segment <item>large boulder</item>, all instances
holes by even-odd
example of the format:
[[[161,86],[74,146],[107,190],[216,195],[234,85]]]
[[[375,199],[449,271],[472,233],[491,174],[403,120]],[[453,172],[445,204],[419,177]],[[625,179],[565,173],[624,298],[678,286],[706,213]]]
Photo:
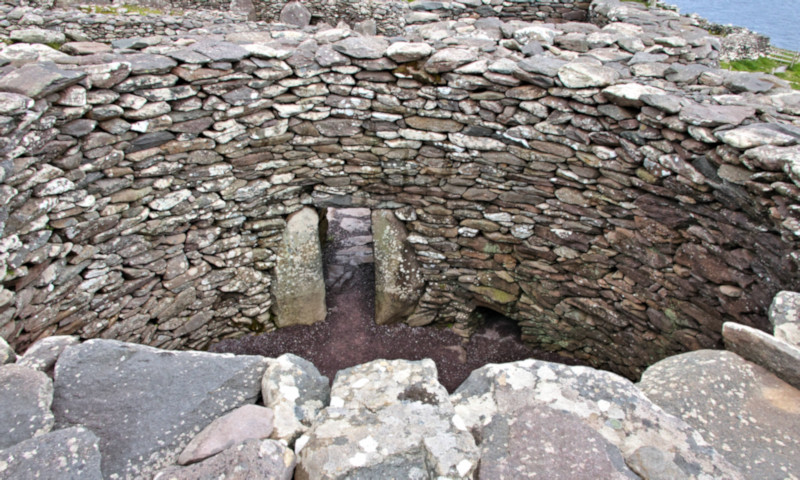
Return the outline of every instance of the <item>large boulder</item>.
[[[0,429],[3,433],[0,437],[0,448],[6,448],[33,437],[44,434],[50,431],[55,421],[50,409],[53,398],[53,383],[44,373],[30,368],[13,364],[0,366]]]
[[[525,360],[512,363],[487,365],[475,371],[451,396],[457,414],[480,441],[482,478],[539,478],[538,472],[547,472],[545,478],[636,478],[632,472],[639,474],[656,468],[652,462],[681,474],[673,478],[714,478],[741,479],[740,473],[710,446],[686,423],[665,413],[629,381],[615,374],[586,367],[575,367],[535,360]]]
[[[104,476],[135,477],[146,476],[159,469],[176,462],[178,456],[195,434],[218,417],[240,406],[255,403],[260,394],[260,381],[266,367],[266,361],[263,357],[224,355],[196,352],[173,352],[110,340],[91,340],[66,349],[56,364],[55,378],[56,392],[52,407],[59,427],[82,424],[91,429],[100,439]]]
[[[101,467],[101,457],[98,447],[98,439],[92,432],[83,427],[72,427],[51,432],[22,442],[10,448],[0,451],[0,478],[6,479],[69,480],[102,480]]]
[[[671,414],[681,418],[692,426],[718,451],[750,478],[755,479],[792,478],[787,474],[800,471],[800,392],[761,367],[745,360],[734,353],[723,351],[700,350],[667,358],[649,367],[644,373],[638,386],[655,403]]]
[[[377,324],[389,324],[402,321],[413,312],[422,293],[424,286],[421,270],[414,250],[407,242],[408,235],[404,225],[399,221],[391,210],[374,210],[372,214],[373,247],[375,260],[375,320]]]
[[[276,253],[275,280],[273,287],[273,295],[275,296],[276,324],[280,327],[292,325],[309,325],[325,319],[327,312],[325,300],[325,287],[323,275],[321,249],[319,239],[319,216],[313,208],[304,208],[289,217],[283,235],[282,242]]]
[[[403,360],[378,360],[341,371],[337,375],[331,393],[331,405],[324,410],[309,432],[298,440],[295,448],[300,451],[295,479],[383,478],[471,478],[478,464],[478,452],[472,437],[454,411],[444,388],[436,380],[436,369],[433,361],[427,359],[415,362]]]

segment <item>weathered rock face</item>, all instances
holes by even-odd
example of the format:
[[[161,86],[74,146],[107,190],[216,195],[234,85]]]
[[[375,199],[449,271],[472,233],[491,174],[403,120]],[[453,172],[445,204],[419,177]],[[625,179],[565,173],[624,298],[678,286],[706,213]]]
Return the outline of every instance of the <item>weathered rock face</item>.
[[[800,467],[800,445],[795,434],[800,428],[800,392],[760,366],[753,364],[730,352],[702,350],[668,358],[657,363],[647,369],[638,385],[651,400],[669,413],[682,418],[694,428],[713,446],[749,478],[785,478]],[[776,441],[765,441],[766,438],[783,439]]]
[[[81,480],[100,480],[104,478],[101,469],[101,455],[98,449],[98,438],[88,429],[78,426],[55,431],[24,441],[4,450],[0,450],[0,464],[4,465],[0,473],[5,478],[14,479],[33,478],[48,480],[56,480],[66,478]]]
[[[325,298],[325,288],[322,267],[322,256],[319,238],[319,217],[314,209],[305,208],[289,216],[283,235],[282,242],[278,250],[275,265],[275,273],[276,277],[273,289],[277,317],[275,323],[280,327],[295,325],[308,325],[324,320],[327,313]]]
[[[782,291],[777,294],[773,300],[769,312],[769,317],[773,327],[774,337],[800,348],[800,294],[794,292]]]
[[[800,388],[800,348],[758,330],[731,322],[726,322],[723,326],[723,336],[727,349],[746,359],[763,366],[773,372],[780,378],[796,388]]]
[[[50,407],[53,400],[53,383],[44,373],[26,367],[13,364],[0,366],[0,427],[4,433],[0,440],[0,449],[9,447],[27,439],[44,434],[50,431],[54,422],[54,417],[50,411]]]
[[[266,367],[265,358],[209,354],[197,352],[166,352],[149,347],[108,340],[92,340],[77,346],[69,347],[59,358],[56,368],[56,394],[53,403],[53,411],[59,428],[80,424],[97,434],[102,460],[103,477],[114,475],[123,478],[144,476],[173,463],[198,430],[226,412],[243,405],[255,403],[261,388],[260,381]]]
[[[372,213],[373,246],[375,259],[375,321],[379,324],[389,324],[405,320],[414,310],[423,291],[424,285],[421,269],[414,251],[408,242],[408,234],[402,222],[397,219],[392,210],[379,210]]]
[[[415,2],[399,42],[362,36],[349,29],[313,24],[302,30],[242,23],[219,24],[208,37],[187,36],[196,19],[155,20],[136,38],[114,41],[111,53],[92,45],[70,45],[63,53],[37,44],[0,54],[13,63],[2,69],[0,167],[0,265],[6,273],[0,292],[0,334],[19,350],[50,334],[116,338],[167,348],[203,348],[216,339],[323,318],[324,305],[318,268],[305,280],[277,264],[289,218],[306,208],[351,207],[392,210],[405,227],[425,285],[408,323],[448,325],[469,333],[476,306],[490,307],[520,322],[525,340],[633,378],[648,364],[676,352],[720,345],[724,320],[765,328],[770,298],[779,290],[800,288],[795,271],[798,247],[798,120],[800,95],[775,78],[715,70],[718,41],[698,29],[691,19],[606,0],[591,5],[592,24],[504,21],[490,18],[439,21],[479,11],[485,17],[510,5],[471,5],[450,10],[438,2]],[[50,29],[68,25],[26,9],[8,9],[12,29],[35,23]],[[311,313],[278,315],[277,297],[290,298],[299,291]],[[138,21],[128,20],[86,21],[87,31],[124,32]],[[58,64],[22,64],[40,58],[39,46],[59,55]],[[547,5],[562,16],[573,4]],[[517,11],[538,6],[514,1]]]
[[[446,391],[436,380],[436,367],[430,359],[417,362],[377,360],[373,362],[338,372],[332,388],[330,406],[324,409],[310,431],[298,441],[299,456],[296,477],[303,480],[321,478],[471,478],[478,462],[477,450],[474,441],[454,412]],[[400,424],[404,434],[397,435]]]
[[[572,367],[534,360],[486,366],[473,372],[451,397],[456,413],[481,442],[481,474],[489,478],[534,478],[533,474],[544,471],[554,478],[565,478],[562,472],[574,470],[577,478],[632,478],[659,469],[678,472],[677,478],[743,478],[738,471],[681,420],[666,414],[628,381],[611,373],[583,367]]]

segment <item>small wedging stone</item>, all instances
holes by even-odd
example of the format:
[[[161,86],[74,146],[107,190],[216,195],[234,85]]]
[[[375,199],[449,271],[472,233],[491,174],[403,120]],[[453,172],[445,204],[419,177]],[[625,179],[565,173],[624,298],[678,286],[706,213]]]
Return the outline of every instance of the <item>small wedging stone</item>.
[[[800,143],[800,127],[784,124],[762,123],[758,123],[727,130],[715,132],[714,134],[718,139],[727,144],[736,148],[745,149],[766,145],[781,146],[787,146]]]
[[[0,451],[0,477],[10,479],[30,479],[53,480],[67,479],[82,480],[100,480],[104,478],[101,472],[101,457],[98,447],[98,439],[89,429],[79,426],[54,431],[22,442],[10,448]]]
[[[278,441],[268,440],[249,440],[231,447],[204,461],[185,467],[173,467],[160,471],[154,476],[154,480],[247,480],[258,479],[281,480],[292,480],[296,461],[295,454],[285,445]]]
[[[568,88],[577,88],[604,87],[612,84],[619,78],[619,74],[616,70],[603,66],[598,62],[591,62],[582,61],[578,62],[571,62],[558,69],[558,76],[564,86]]]
[[[56,366],[55,394],[52,409],[59,428],[78,424],[88,426],[99,438],[100,450],[103,456],[103,476],[144,477],[176,461],[179,454],[198,431],[223,414],[243,405],[255,403],[260,393],[260,381],[266,368],[266,359],[260,357],[211,354],[202,352],[175,352],[111,340],[95,339],[67,348],[60,357]]]
[[[273,411],[269,408],[252,405],[244,405],[229,413],[216,419],[191,440],[178,458],[178,464],[185,465],[194,463],[205,459],[235,445],[242,443],[248,440],[261,440],[269,437],[273,429]]]
[[[340,371],[337,375],[331,393],[331,405],[323,410],[311,430],[297,442],[301,444],[295,478],[301,480],[324,478],[436,478],[465,479],[472,478],[478,464],[478,451],[472,436],[455,413],[444,388],[436,380],[436,367],[431,359],[419,361],[393,360],[378,360]]]
[[[800,472],[800,444],[797,440],[800,429],[800,392],[761,367],[752,363],[729,351],[699,350],[666,358],[650,366],[643,374],[638,386],[652,401],[670,414],[685,420],[705,439],[750,479],[786,478],[788,472]]]
[[[0,365],[2,365],[15,362],[17,357],[13,349],[9,345],[4,338],[0,337]]]
[[[321,375],[313,364],[293,354],[284,354],[277,358],[267,360],[268,365],[262,380],[262,394],[265,405],[274,411],[274,430],[271,438],[287,442],[290,445],[310,427],[321,409],[328,405],[330,396],[330,385],[327,377]]]
[[[775,337],[800,348],[800,293],[787,291],[780,291],[774,298],[769,310],[769,318],[774,328],[773,333]]]
[[[750,361],[754,362],[772,372],[780,378],[796,388],[800,389],[800,348],[776,338],[759,330],[732,322],[723,323],[722,335],[727,349]]]
[[[47,433],[53,428],[54,418],[50,408],[53,398],[53,383],[44,373],[30,368],[13,364],[0,366],[0,431],[4,432],[0,437],[0,449],[10,447],[25,440]]]

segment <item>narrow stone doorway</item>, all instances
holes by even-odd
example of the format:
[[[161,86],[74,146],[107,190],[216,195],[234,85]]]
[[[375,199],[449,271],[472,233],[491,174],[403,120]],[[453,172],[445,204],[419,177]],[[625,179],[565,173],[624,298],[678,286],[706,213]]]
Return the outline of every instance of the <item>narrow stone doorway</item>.
[[[371,288],[374,292],[374,268],[373,239],[371,229],[371,214],[368,208],[328,208],[324,212],[324,217],[327,222],[327,229],[321,228],[323,251],[323,266],[327,296],[336,295],[350,289],[360,289]],[[365,297],[370,296],[363,292]]]

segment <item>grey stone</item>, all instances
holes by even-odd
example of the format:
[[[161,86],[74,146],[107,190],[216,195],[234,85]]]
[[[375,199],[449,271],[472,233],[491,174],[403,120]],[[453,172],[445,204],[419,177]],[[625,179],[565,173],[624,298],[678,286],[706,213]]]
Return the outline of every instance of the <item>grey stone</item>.
[[[293,1],[285,4],[285,6],[281,9],[279,18],[281,23],[283,23],[301,28],[308,26],[310,24],[311,14],[309,10],[300,2]]]
[[[426,43],[416,42],[395,42],[388,47],[386,51],[386,55],[395,62],[402,63],[420,60],[429,56],[433,53],[433,48]]]
[[[53,399],[53,383],[44,373],[30,368],[12,364],[0,365],[0,427],[4,433],[0,438],[0,448],[7,448],[27,439],[44,434],[50,431],[54,423],[54,418],[50,410]]]
[[[463,65],[476,61],[478,58],[477,50],[473,49],[457,48],[447,48],[436,51],[426,62],[423,68],[428,72],[437,74],[451,71]]]
[[[559,69],[568,63],[567,61],[547,56],[533,56],[533,57],[525,59],[519,62],[518,65],[524,71],[531,73],[544,75],[550,77],[555,77],[558,73]]]
[[[780,291],[774,298],[769,310],[769,318],[774,329],[773,333],[776,338],[782,340],[795,346],[800,348],[800,293],[785,291]]]
[[[382,58],[389,45],[387,41],[382,37],[372,37],[350,36],[337,42],[332,45],[333,49],[344,55],[358,59],[377,59]]]
[[[671,459],[671,455],[664,451],[652,446],[645,446],[638,449],[628,458],[628,464],[642,479],[653,480],[687,480],[691,477],[682,471],[678,465]]]
[[[37,99],[68,87],[77,83],[85,77],[85,73],[61,69],[51,64],[30,64],[12,71],[0,77],[0,91],[16,93]]]
[[[178,464],[185,465],[198,462],[218,453],[228,448],[252,439],[261,440],[269,437],[273,429],[273,411],[269,408],[252,405],[244,405],[227,414],[214,420],[192,439],[178,458]]]
[[[9,36],[11,40],[18,42],[42,44],[62,44],[66,42],[66,38],[64,34],[60,32],[51,30],[47,30],[36,28],[26,28],[12,31]]]
[[[331,390],[331,405],[324,410],[311,429],[298,443],[302,441],[295,478],[301,480],[323,478],[471,478],[478,464],[478,451],[472,437],[456,417],[446,391],[436,380],[436,369],[433,361],[428,359],[416,362],[401,360],[379,360],[340,371]]]
[[[538,478],[559,479],[639,479],[628,468],[619,450],[610,442],[576,416],[543,406],[536,406],[516,412],[513,416],[496,415],[482,429],[480,436],[481,459],[480,477],[490,479],[534,479]]]
[[[17,361],[18,365],[23,366],[44,372],[52,378],[55,364],[58,358],[65,349],[70,346],[79,343],[79,338],[75,336],[63,336],[59,335],[45,338],[38,341],[28,348],[24,354]]]
[[[558,76],[564,86],[568,88],[576,88],[605,87],[615,82],[620,76],[618,72],[611,68],[603,66],[600,62],[579,62],[575,61],[562,66],[558,71]]]
[[[315,210],[307,207],[289,216],[287,226],[283,234],[281,245],[276,252],[275,281],[273,285],[273,294],[275,298],[276,324],[280,327],[292,325],[308,325],[324,320],[327,313],[322,265],[322,257],[318,231],[319,218]]]
[[[381,325],[403,321],[413,312],[424,289],[424,280],[414,249],[407,241],[408,233],[403,223],[399,221],[391,210],[373,210],[372,215],[372,225],[374,242],[375,270],[375,322]]]
[[[313,364],[293,354],[285,354],[275,359],[269,359],[267,369],[262,380],[262,393],[264,404],[275,412],[274,429],[272,438],[291,444],[312,425],[320,411],[329,404],[330,390],[328,378],[321,375]]]
[[[671,114],[676,114],[680,112],[683,106],[683,102],[680,97],[674,95],[662,94],[657,94],[653,95],[649,94],[642,94],[639,98],[643,103]]]
[[[651,86],[634,83],[625,83],[608,87],[602,90],[602,93],[609,98],[612,103],[622,106],[634,106],[641,107],[644,102],[640,99],[644,95],[662,95],[666,93],[664,90]]]
[[[32,99],[26,96],[14,93],[0,92],[0,114],[5,115],[16,115],[21,114],[32,107],[33,107],[34,103]]]
[[[118,61],[129,63],[132,75],[159,74],[165,74],[170,72],[178,63],[174,60],[166,56],[142,53],[119,56]]]
[[[246,480],[257,479],[280,480],[292,480],[296,461],[295,454],[283,444],[274,440],[248,440],[243,443],[231,447],[204,461],[185,467],[173,467],[162,470],[154,476],[154,480]]]
[[[259,395],[261,378],[266,367],[265,358],[247,356],[220,355],[198,352],[170,352],[149,347],[110,340],[90,340],[82,344],[70,347],[63,352],[56,365],[56,392],[53,403],[53,412],[60,427],[81,424],[91,429],[100,439],[104,476],[136,477],[145,476],[174,462],[196,432],[224,413],[243,405],[254,403]]]
[[[215,62],[237,62],[250,55],[249,51],[241,46],[234,43],[219,41],[202,41],[194,44],[190,47],[192,50],[205,56]]]
[[[104,43],[96,42],[68,42],[61,46],[61,51],[71,55],[90,55],[102,53],[107,53],[112,51],[111,46]]]
[[[780,84],[780,80],[775,77],[766,74],[745,72],[726,72],[723,84],[735,93],[751,92],[752,93],[764,93],[771,90]]]
[[[4,338],[0,337],[0,365],[2,365],[15,362],[17,357],[13,349],[9,345]]]
[[[344,119],[327,119],[315,123],[315,125],[320,134],[324,136],[335,137],[347,137],[355,135],[361,132],[362,121],[358,120]]]
[[[784,124],[762,123],[756,123],[732,129],[719,131],[714,133],[716,137],[726,144],[737,148],[746,149],[765,145],[782,146],[794,145],[800,143],[800,127]]]
[[[796,434],[800,429],[800,392],[757,365],[746,361],[734,353],[723,351],[700,350],[666,358],[649,367],[642,376],[639,386],[648,397],[668,413],[682,419],[691,425],[719,452],[723,452],[726,459],[738,467],[747,478],[786,478],[787,472],[796,472],[800,466],[800,443]]]
[[[750,107],[738,106],[709,105],[693,103],[690,103],[682,108],[679,115],[679,119],[692,125],[708,127],[713,127],[721,125],[739,125],[746,119],[755,116],[755,109]]]
[[[554,410],[573,421],[558,420],[550,423],[551,430],[548,438],[528,440],[540,442],[545,449],[550,438],[571,437],[569,433],[578,431],[575,422],[582,423],[617,449],[626,463],[630,464],[632,454],[642,447],[653,446],[670,453],[687,476],[741,479],[739,472],[709,445],[685,422],[666,413],[653,403],[632,383],[614,374],[585,367],[575,367],[535,360],[526,360],[505,364],[490,364],[472,372],[469,377],[451,396],[456,412],[467,428],[483,439],[493,431],[486,429],[495,421],[501,426],[533,409],[543,411]],[[613,468],[619,472],[619,479],[629,475],[612,450],[597,442],[597,455],[607,469]],[[483,452],[505,448],[503,435],[497,435],[498,445],[480,444]],[[570,478],[570,466],[566,465],[567,471],[560,471],[561,478]],[[549,461],[550,466],[558,465],[559,460],[555,454]],[[549,460],[536,455],[537,463]],[[590,446],[582,443],[584,451]]]
[[[18,65],[37,62],[71,63],[72,59],[69,55],[54,49],[47,45],[39,44],[16,43],[5,47],[0,50],[0,62],[4,63],[13,62]]]
[[[98,447],[98,438],[89,430],[80,426],[55,431],[27,440],[5,450],[0,450],[0,476],[8,479],[73,480],[102,480],[101,465],[101,457]]]
[[[780,378],[796,388],[800,389],[800,348],[785,342],[759,330],[732,322],[724,322],[722,333],[727,349],[750,361],[754,362],[772,372]]]

